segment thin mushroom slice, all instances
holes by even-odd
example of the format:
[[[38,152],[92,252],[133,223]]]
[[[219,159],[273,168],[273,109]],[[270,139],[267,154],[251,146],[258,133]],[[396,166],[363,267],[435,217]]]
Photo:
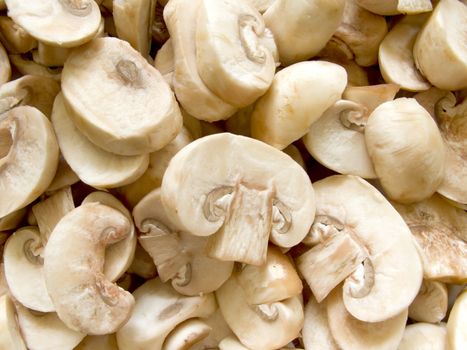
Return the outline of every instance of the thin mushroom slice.
[[[60,83],[62,67],[50,68],[37,63],[29,59],[25,56],[16,54],[10,54],[9,57],[11,64],[23,75],[35,75],[48,78],[51,78]]]
[[[211,0],[201,0],[199,10],[196,31],[196,53],[198,70],[202,79],[211,90],[225,101],[237,107],[244,107],[251,104],[259,97],[264,94],[271,84],[274,76],[276,66],[273,53],[263,41],[270,37],[274,46],[271,32],[266,27],[262,16],[257,10],[244,0],[227,0],[223,1]]]
[[[296,245],[304,238],[314,218],[314,201],[313,188],[306,172],[287,155],[257,140],[226,133],[203,137],[189,144],[173,157],[166,171],[162,184],[162,200],[167,216],[179,229],[200,236],[212,236],[209,241],[207,251],[209,256],[223,260],[238,261],[256,265],[262,265],[266,259],[268,240],[282,247],[290,247]]]
[[[187,320],[177,326],[167,337],[164,342],[163,346],[164,350],[190,350],[195,345],[201,341],[208,336],[212,329],[204,322],[196,318],[191,319]]]
[[[55,174],[59,156],[59,149],[52,126],[44,114],[35,108],[26,106],[21,106],[12,109],[0,118],[0,187],[2,194],[0,201],[0,218],[28,205],[47,189]]]
[[[99,27],[101,18],[99,8],[95,1],[91,0],[34,0],[25,2],[21,0],[5,0],[8,10],[8,14],[15,22],[26,30],[32,36],[41,41],[51,45],[66,47],[73,47],[78,46],[93,38]]]
[[[357,4],[367,10],[379,15],[386,16],[392,16],[400,14],[406,14],[411,15],[426,12],[432,11],[432,5],[430,0],[387,0],[383,1],[379,0],[356,0]]]
[[[136,301],[135,307],[131,317],[127,323],[117,332],[117,340],[119,349],[136,349],[159,350],[164,349],[163,345],[165,340],[171,331],[175,329],[178,325],[187,320],[198,317],[205,318],[212,314],[216,308],[216,302],[213,294],[205,294],[197,296],[187,297],[176,292],[170,285],[162,283],[160,279],[156,278],[146,282],[133,293]]]
[[[467,323],[467,292],[464,286],[464,291],[458,296],[450,313],[447,324],[448,348],[454,350],[461,350],[465,348],[465,344],[467,344],[467,330],[465,326]]]
[[[304,326],[302,331],[303,343],[306,349],[335,350],[340,350],[333,337],[329,326],[326,301],[318,303],[312,295],[305,307]]]
[[[336,64],[323,61],[299,62],[282,70],[275,75],[271,86],[267,93],[259,99],[255,105],[251,118],[251,136],[277,148],[282,149],[307,134],[311,125],[331,106],[341,97],[347,83],[347,75],[344,69]]]
[[[1,43],[0,45],[0,84],[3,84],[10,80],[11,74],[11,67],[10,63],[9,58],[5,49]]]
[[[98,203],[88,203],[80,206],[67,214],[55,227],[46,246],[44,254],[44,275],[47,289],[58,316],[70,329],[92,335],[99,335],[111,333],[122,327],[129,319],[134,306],[134,300],[133,296],[108,280],[103,273],[106,246],[124,239],[131,231],[131,222],[117,210]]]
[[[37,40],[35,39],[21,27],[13,21],[10,17],[6,16],[0,16],[0,41],[8,52],[14,54],[22,54],[28,52],[37,47]]]
[[[441,0],[436,6],[427,22],[418,35],[414,45],[413,53],[417,67],[430,83],[441,89],[450,90],[459,90],[467,87],[467,62],[465,58],[467,55],[467,45],[465,45],[465,33],[467,30],[467,5],[458,0]]]
[[[418,294],[412,303],[409,308],[409,318],[419,322],[438,323],[442,321],[447,314],[448,304],[448,291],[447,287],[444,283],[435,281],[424,280]]]
[[[100,148],[87,139],[78,129],[73,123],[72,116],[74,112],[67,108],[62,93],[60,93],[55,100],[51,118],[62,154],[66,161],[79,178],[83,182],[97,188],[110,188],[125,185],[133,182],[143,174],[147,168],[149,163],[149,155],[145,154],[132,156],[124,156],[111,153]]]
[[[95,349],[104,350],[119,350],[115,334],[108,334],[110,335],[96,336],[86,336],[78,346],[73,349],[75,350],[97,350]]]
[[[165,213],[160,196],[160,189],[155,189],[143,198],[136,206],[133,211],[135,222],[141,234],[138,239],[142,247],[151,255],[158,270],[159,275],[163,282],[170,280],[173,287],[177,292],[186,295],[198,295],[215,291],[230,277],[233,267],[233,262],[221,261],[206,256],[205,249],[209,238],[195,236],[187,232],[179,232],[171,223]]]
[[[124,155],[135,155],[148,153],[162,148],[174,138],[182,127],[182,116],[172,91],[159,72],[125,41],[108,37],[95,39],[89,43],[73,51],[65,63],[62,74],[62,91],[67,104],[73,112],[71,116],[78,129],[95,144],[109,152]]]
[[[43,247],[39,231],[34,227],[25,227],[15,232],[7,241],[5,245],[3,258],[4,262],[5,276],[11,295],[23,305],[31,309],[43,312],[51,312],[55,310],[54,306],[49,296],[44,279],[43,266]]]
[[[25,350],[27,349],[19,329],[15,312],[15,308],[13,302],[10,298],[8,294],[3,294],[5,295],[0,296],[0,349]]]
[[[447,347],[447,330],[445,324],[437,324],[437,325],[426,323],[415,323],[407,326],[405,330],[401,341],[396,350],[411,350],[415,349],[420,350],[445,350]]]

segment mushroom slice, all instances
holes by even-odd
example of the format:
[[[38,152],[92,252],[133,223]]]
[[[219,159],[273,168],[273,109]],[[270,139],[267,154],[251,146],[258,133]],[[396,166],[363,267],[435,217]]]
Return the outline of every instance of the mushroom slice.
[[[61,73],[62,69],[61,67],[55,68],[50,68],[37,63],[21,55],[12,54],[14,55],[9,55],[10,63],[23,75],[35,75],[48,78],[51,78],[59,82],[61,78]]]
[[[11,67],[8,55],[3,46],[3,45],[0,44],[0,84],[3,84],[9,81],[11,76]]]
[[[420,13],[424,12],[428,12],[432,10],[432,5],[430,0],[387,0],[383,1],[379,0],[356,0],[357,4],[367,10],[379,15],[386,16],[391,16],[401,14],[407,14],[411,15]]]
[[[295,145],[292,144],[283,149],[283,152],[287,154],[288,155],[299,164],[302,168],[306,170],[306,166],[305,161],[300,151]]]
[[[389,198],[402,203],[409,203],[419,201],[429,197],[435,192],[443,180],[445,164],[445,147],[436,123],[426,110],[413,98],[399,98],[392,101],[386,102],[377,107],[370,115],[365,130],[365,139],[368,151],[381,184]]]
[[[173,81],[175,66],[174,50],[173,49],[172,40],[168,39],[157,52],[154,62],[155,67],[162,75],[171,88],[173,89]]]
[[[467,283],[467,214],[462,210],[450,205],[446,202],[438,195],[435,195],[430,198],[415,204],[409,205],[405,205],[393,204],[404,219],[411,230],[421,248],[420,253],[423,262],[424,270],[424,276],[426,279],[435,280],[451,283]]]
[[[428,18],[429,14],[422,14],[420,15],[406,16],[395,25],[384,38],[379,47],[378,60],[381,73],[386,82],[400,85],[402,89],[410,91],[421,91],[429,89],[431,85],[420,73],[416,67],[413,55],[413,48],[417,35],[421,28]]]
[[[230,336],[234,336],[233,332],[227,324],[219,308],[217,308],[215,312],[207,318],[203,319],[204,323],[211,328],[211,330],[206,338],[203,339],[195,345],[190,348],[190,350],[202,350],[217,349],[220,345],[223,339]]]
[[[50,67],[63,66],[71,51],[71,49],[57,46],[48,45],[39,41],[38,45],[37,50],[34,50],[32,54],[34,61],[44,66]]]
[[[329,327],[326,302],[318,303],[312,295],[305,307],[304,326],[302,331],[303,343],[306,349],[335,350],[340,350],[335,341],[332,335]]]
[[[264,12],[276,2],[276,0],[247,0],[248,3],[254,7],[261,13],[263,14]]]
[[[50,193],[61,189],[65,187],[70,186],[80,181],[79,177],[73,171],[65,160],[61,154],[58,163],[57,171],[53,180],[47,189],[45,193]]]
[[[161,195],[163,204],[169,220],[180,229],[198,236],[208,236],[215,234],[209,241],[207,251],[209,256],[223,260],[243,262],[256,265],[265,263],[269,236],[272,242],[281,247],[291,247],[297,244],[304,238],[314,218],[314,199],[313,188],[306,172],[287,155],[259,141],[227,133],[203,137],[186,146],[173,157],[163,178]]]
[[[265,26],[263,18],[259,12],[247,2],[243,0],[201,0],[198,15],[196,31],[196,55],[199,74],[209,89],[225,101],[237,107],[244,107],[252,103],[267,91],[272,82],[276,66],[273,52],[269,49],[269,45],[275,46],[274,40],[270,31]],[[264,41],[269,39],[270,43],[265,45]]]
[[[186,295],[198,295],[215,291],[230,277],[233,267],[233,262],[220,261],[206,256],[205,249],[208,241],[208,237],[198,237],[186,232],[179,232],[171,223],[165,213],[160,196],[160,189],[155,189],[143,198],[136,206],[133,211],[136,225],[142,234],[138,238],[140,244],[152,257],[162,281],[172,280],[172,285],[177,292]]]
[[[15,308],[13,302],[7,294],[3,294],[5,295],[0,296],[0,349],[25,350],[27,349],[22,338],[15,314]]]
[[[459,90],[467,87],[467,62],[465,58],[467,55],[467,47],[465,44],[465,33],[467,30],[467,6],[460,1],[454,0],[441,0],[434,9],[428,20],[418,35],[414,45],[413,53],[417,67],[430,83],[441,89],[450,90]]]
[[[5,216],[0,219],[0,231],[11,230],[16,228],[21,222],[25,216],[26,212],[26,208],[22,208],[9,214]]]
[[[282,254],[278,247],[270,246],[268,249],[266,262],[262,266],[245,265],[238,274],[237,280],[244,291],[247,303],[252,305],[273,303],[299,295],[303,287],[302,283],[292,263],[286,255]]]
[[[343,93],[343,98],[360,104],[366,107],[368,114],[372,112],[381,104],[385,102],[393,100],[400,89],[400,86],[396,84],[376,84],[378,85],[360,86],[347,86]]]
[[[70,329],[59,319],[56,313],[35,314],[32,311],[17,303],[16,309],[20,331],[29,350],[55,350],[74,349],[81,341],[85,336],[85,334]]]
[[[164,8],[164,19],[170,34],[174,52],[175,65],[174,69],[173,84],[174,90],[178,100],[185,110],[191,115],[199,119],[210,121],[222,120],[228,118],[236,111],[236,107],[229,104],[219,97],[208,88],[201,78],[198,71],[196,59],[197,48],[196,41],[196,23],[201,0],[171,0],[169,4]]]
[[[465,326],[467,323],[467,291],[464,287],[464,291],[458,296],[450,313],[449,318],[447,324],[448,348],[454,350],[463,350],[467,341],[467,331]]]
[[[26,206],[36,199],[39,195],[45,191],[51,182],[56,172],[59,154],[59,149],[52,126],[44,114],[35,108],[27,106],[14,107],[0,118],[0,186],[2,193],[0,200],[0,218]]]
[[[281,301],[268,304],[252,305],[248,303],[244,290],[238,282],[237,276],[235,274],[216,291],[216,297],[225,320],[242,344],[251,349],[274,350],[286,345],[298,336],[303,326],[303,307],[301,294]]]
[[[89,0],[36,0],[25,2],[21,0],[5,0],[8,10],[8,14],[15,22],[26,30],[31,35],[42,42],[52,45],[66,47],[73,47],[78,46],[93,38],[99,27],[101,16],[99,8],[95,1]]]
[[[70,329],[92,335],[100,335],[114,332],[127,322],[131,314],[134,304],[133,296],[108,280],[103,273],[106,246],[124,239],[131,231],[131,222],[117,210],[98,203],[86,203],[68,213],[55,227],[46,246],[44,253],[44,276],[48,292],[59,317]]]
[[[130,273],[135,274],[140,277],[147,279],[154,278],[157,274],[157,270],[152,258],[141,246],[141,245],[137,243],[134,258],[127,272]]]
[[[436,325],[427,323],[415,323],[407,326],[405,330],[401,341],[397,349],[398,350],[411,350],[415,349],[420,350],[445,350],[447,347],[447,330],[445,324]]]
[[[117,332],[117,340],[119,349],[136,349],[159,350],[163,349],[163,345],[165,340],[171,331],[175,329],[179,324],[189,319],[198,317],[205,318],[212,314],[216,308],[216,304],[214,296],[212,293],[189,297],[178,294],[170,285],[162,283],[158,278],[146,282],[133,293],[136,301],[135,307],[131,317],[127,323]]]
[[[21,27],[13,21],[10,17],[6,16],[0,16],[0,41],[8,52],[15,54],[20,54],[28,52],[37,47],[37,40],[35,39]]]
[[[104,350],[119,350],[118,347],[116,338],[115,334],[108,334],[110,335],[96,336],[86,336],[83,340],[74,350],[97,350],[95,349]]]
[[[231,336],[224,338],[219,344],[218,348],[220,349],[218,350],[250,350],[250,349],[244,346],[240,342],[237,338],[233,336]]]
[[[419,322],[438,323],[442,321],[446,315],[448,306],[448,291],[445,284],[437,281],[424,280],[418,294],[412,303],[409,308],[409,318]]]
[[[259,99],[255,105],[251,118],[251,136],[265,142],[277,148],[282,149],[307,134],[311,125],[331,106],[341,97],[347,83],[347,75],[344,69],[336,64],[323,61],[310,61],[297,63],[282,70],[275,75],[272,85],[266,94]]]
[[[167,337],[164,342],[163,349],[166,350],[190,350],[193,346],[201,341],[208,336],[212,329],[204,322],[196,318],[191,319],[187,320],[177,326]]]
[[[39,231],[34,227],[25,227],[15,232],[7,241],[4,248],[4,253],[3,257],[4,261],[5,276],[10,292],[15,299],[25,306],[31,309],[43,312],[51,312],[55,310],[46,288],[43,271],[43,247]]]
[[[278,48],[280,61],[282,65],[287,65],[308,59],[314,56],[323,48],[339,26],[341,22],[344,10],[345,0],[310,0],[297,2],[285,0],[276,0],[267,10],[264,14],[264,20],[266,25],[272,32]]]
[[[367,256],[363,263],[345,280],[343,288],[343,297],[346,309],[357,319],[367,322],[381,322],[397,315],[409,306],[417,294],[422,281],[423,269],[414,241],[409,229],[397,212],[378,190],[362,179],[354,176],[337,175],[326,178],[315,183],[317,211],[314,226],[325,231],[346,233],[361,245]]]
[[[342,297],[342,289],[339,287],[332,292],[327,299],[327,316],[331,333],[340,349],[345,350],[392,350],[396,349],[402,338],[407,320],[407,308],[392,317],[383,321],[375,322],[364,322],[353,317],[347,310]],[[396,293],[401,292],[400,288]],[[365,308],[364,304],[360,307]]]
[[[71,116],[78,129],[94,143],[108,152],[124,155],[135,155],[148,153],[162,148],[176,136],[182,125],[182,118],[178,105],[170,88],[158,71],[125,41],[114,38],[107,37],[96,39],[72,52],[64,66],[62,76],[62,90],[66,101],[73,112]]]

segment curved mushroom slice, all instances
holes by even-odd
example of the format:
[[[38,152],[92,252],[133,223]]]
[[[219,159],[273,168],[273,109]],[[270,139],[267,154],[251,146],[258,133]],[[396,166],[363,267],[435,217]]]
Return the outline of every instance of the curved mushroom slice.
[[[397,314],[386,320],[377,322],[364,322],[353,317],[347,310],[342,297],[342,290],[340,286],[332,292],[327,299],[327,315],[331,332],[339,348],[343,350],[391,350],[396,349],[402,338],[407,320],[407,308],[403,309]],[[365,304],[361,304],[361,308],[365,308]],[[399,289],[396,293],[402,290]]]
[[[275,46],[274,39],[270,31],[265,26],[263,18],[259,12],[248,3],[242,0],[200,0],[196,33],[196,55],[198,72],[207,87],[225,101],[237,107],[244,107],[252,103],[267,91],[272,82],[276,67],[274,55],[270,48]],[[264,41],[268,41],[267,45]]]
[[[35,62],[21,55],[9,55],[10,63],[23,75],[35,75],[48,78],[51,78],[60,83],[62,67],[52,68],[46,67]]]
[[[15,22],[26,30],[30,35],[43,42],[54,46],[71,47],[78,46],[93,38],[99,27],[101,16],[99,8],[95,1],[89,0],[36,0],[25,2],[21,0],[5,0],[8,10],[8,14]]]
[[[435,87],[431,87],[430,89],[418,93],[413,96],[421,106],[423,106],[430,114],[434,118],[436,118],[436,106],[440,100],[441,100],[445,97],[451,93],[448,91],[439,89]]]
[[[162,281],[172,280],[172,285],[177,292],[186,295],[198,295],[215,291],[230,277],[233,267],[233,262],[221,261],[206,256],[205,249],[209,238],[194,236],[187,232],[179,232],[171,223],[165,213],[160,196],[160,189],[155,189],[143,198],[135,207],[133,213],[137,227],[142,233],[138,238],[141,245],[152,257]]]
[[[44,114],[34,107],[23,106],[13,108],[0,118],[0,186],[2,193],[0,200],[0,218],[28,205],[47,189],[56,172],[59,154],[59,149],[52,126]]]
[[[437,281],[424,280],[418,294],[412,303],[409,308],[409,318],[419,322],[438,323],[442,321],[446,315],[448,306],[448,291],[445,284]]]
[[[15,232],[7,241],[5,245],[3,259],[4,263],[5,275],[9,290],[13,297],[25,306],[31,309],[43,312],[51,312],[55,310],[46,288],[43,272],[43,260],[42,256],[43,250],[40,234],[38,229],[34,227],[25,227]]]
[[[415,60],[417,66],[423,75],[435,86],[441,89],[450,90],[459,90],[467,87],[467,62],[465,58],[467,55],[467,47],[465,44],[465,33],[467,30],[467,6],[461,2],[456,0],[440,0],[427,22],[418,35],[414,45],[413,53]]]
[[[15,314],[15,308],[13,302],[7,294],[3,294],[5,295],[0,296],[0,348],[3,349],[26,350],[27,349],[22,338]]]
[[[432,10],[432,5],[430,0],[387,0],[383,1],[379,0],[356,0],[356,3],[360,6],[371,12],[384,16],[391,16],[401,14],[408,14],[412,15],[424,12],[428,12]]]
[[[212,329],[204,322],[196,318],[191,319],[187,320],[176,326],[166,338],[163,346],[164,350],[190,350],[195,345],[201,341],[208,336]]]
[[[420,350],[443,350],[447,349],[447,331],[445,323],[437,325],[425,323],[415,323],[407,326],[405,330],[401,341],[397,349],[398,350],[411,350],[415,349]]]
[[[315,222],[311,230],[318,234],[332,234],[339,235],[348,234],[350,238],[359,244],[366,254],[364,262],[345,280],[343,288],[343,296],[346,308],[354,317],[367,322],[378,322],[383,321],[400,313],[408,307],[418,293],[422,280],[423,268],[412,236],[409,229],[397,212],[378,190],[362,179],[352,176],[337,175],[326,178],[315,183],[317,209]]]
[[[450,313],[449,318],[447,324],[448,348],[454,350],[460,350],[464,348],[467,343],[467,331],[465,326],[467,323],[467,292],[464,287],[464,291],[458,296]]]
[[[168,218],[180,229],[198,236],[209,236],[217,233],[209,239],[207,251],[209,256],[222,260],[239,261],[256,265],[265,263],[269,236],[272,242],[281,247],[291,247],[299,243],[305,236],[314,218],[314,199],[313,188],[306,172],[287,155],[259,141],[227,133],[223,133],[201,138],[189,144],[173,157],[166,171],[162,184],[162,201]]]
[[[379,47],[378,60],[381,73],[386,82],[400,85],[402,89],[410,91],[421,91],[429,89],[431,85],[421,74],[417,69],[413,54],[413,48],[418,33],[428,18],[429,14],[421,14],[423,15],[406,16],[395,25],[384,38]]]
[[[149,162],[149,155],[145,154],[132,156],[124,156],[111,153],[100,148],[87,139],[78,129],[73,123],[72,117],[75,113],[70,109],[66,107],[62,93],[60,93],[55,100],[51,118],[60,147],[63,156],[72,169],[83,182],[97,188],[109,188],[116,187],[132,183],[142,175],[147,169]]]
[[[19,327],[27,347],[31,350],[53,350],[74,349],[76,345],[78,345],[85,336],[85,334],[70,329],[59,319],[56,313],[34,314],[32,311],[17,303],[16,305],[16,309]]]
[[[154,62],[154,66],[162,75],[171,88],[174,89],[173,85],[173,81],[175,66],[174,49],[173,51],[172,39],[169,38],[162,46],[157,52]]]
[[[116,331],[130,318],[134,303],[132,295],[109,281],[103,274],[106,246],[124,239],[131,231],[131,222],[117,210],[98,203],[88,203],[80,206],[69,213],[58,223],[51,235],[45,249],[44,256],[44,276],[48,292],[59,317],[70,329],[92,335],[108,334]]]
[[[63,66],[66,60],[71,52],[71,49],[62,47],[49,45],[41,42],[38,42],[37,50],[34,50],[32,53],[33,60],[39,64],[44,66],[51,67]]]
[[[312,295],[305,307],[304,326],[302,331],[303,343],[306,349],[335,350],[340,350],[335,341],[331,333],[329,326],[327,312],[326,302],[318,303]]]
[[[98,38],[72,52],[65,64],[62,75],[62,89],[65,100],[73,112],[71,116],[78,129],[95,144],[107,151],[123,155],[135,155],[148,153],[162,148],[174,138],[182,127],[182,118],[178,105],[170,88],[158,71],[125,41],[109,37]]]
[[[226,119],[236,112],[236,108],[224,101],[208,88],[199,75],[196,60],[197,47],[196,42],[196,23],[201,0],[171,0],[169,4],[164,8],[164,18],[169,31],[173,47],[175,63],[173,81],[174,90],[178,100],[185,110],[191,115],[199,119],[210,121]]]
[[[7,215],[1,218],[0,219],[0,231],[1,231],[11,230],[17,228],[25,216],[26,214],[26,208],[22,208]]]
[[[37,40],[35,39],[21,27],[17,24],[10,18],[7,16],[0,16],[0,41],[8,52],[14,54],[22,54],[28,52],[37,47]]]
[[[365,139],[369,155],[372,160],[376,173],[388,197],[402,203],[407,203],[419,201],[429,197],[437,190],[443,179],[445,164],[445,147],[436,123],[426,110],[412,98],[399,98],[392,101],[386,102],[377,107],[369,117],[365,130]]]
[[[251,349],[274,350],[286,345],[298,336],[303,326],[303,307],[301,295],[297,296],[278,302],[268,304],[252,305],[247,302],[247,298],[235,274],[216,291],[216,297],[225,320],[237,337],[240,339],[241,343]]]
[[[125,238],[111,245],[106,248],[105,257],[104,270],[103,272],[107,279],[113,282],[120,278],[132,263],[135,253],[137,241],[134,224],[131,224],[129,232]],[[127,218],[130,223],[133,223],[132,215],[120,201],[109,193],[100,191],[98,192],[93,192],[86,197],[82,202],[82,204],[97,202],[117,210]]]
[[[393,204],[404,219],[411,230],[421,248],[420,254],[423,262],[424,270],[424,276],[426,279],[435,280],[451,283],[467,283],[467,214],[462,210],[450,205],[437,195],[435,195],[430,198],[415,204],[409,205]]]
[[[136,301],[135,307],[131,317],[127,323],[117,332],[117,341],[120,349],[135,349],[162,350],[164,342],[169,333],[181,323],[189,319],[198,317],[205,318],[212,314],[216,308],[216,303],[213,293],[189,297],[181,295],[168,285],[163,283],[157,278],[146,282],[133,293]]]
[[[334,103],[341,97],[347,83],[347,75],[344,69],[336,64],[323,61],[310,61],[297,63],[282,70],[275,75],[272,85],[266,94],[259,99],[255,105],[251,118],[251,136],[265,142],[281,150],[306,134],[313,123]]]
[[[300,1],[276,0],[267,10],[263,15],[266,26],[270,29],[274,36],[279,52],[280,61],[282,65],[287,65],[308,59],[314,56],[323,48],[339,26],[341,22],[344,10],[345,0],[314,0]]]

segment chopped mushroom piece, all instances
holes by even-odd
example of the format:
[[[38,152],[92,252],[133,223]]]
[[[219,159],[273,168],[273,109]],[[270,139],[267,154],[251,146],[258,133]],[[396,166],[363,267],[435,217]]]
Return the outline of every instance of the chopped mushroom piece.
[[[79,178],[70,167],[61,154],[60,156],[56,173],[53,180],[49,186],[46,191],[47,194],[61,189],[65,187],[70,186],[81,180]]]
[[[3,294],[5,295],[0,296],[0,348],[3,349],[25,350],[27,349],[22,338],[15,314],[15,308],[13,303],[8,294]]]
[[[409,14],[411,15],[419,13],[431,11],[432,9],[432,5],[430,0],[382,0],[356,0],[357,4],[362,7],[376,14],[387,16],[391,16],[401,14]]]
[[[447,330],[445,324],[439,324],[437,325],[425,323],[415,323],[407,326],[405,330],[401,341],[396,350],[443,350],[447,349]]]
[[[21,27],[17,24],[10,18],[6,16],[0,16],[0,41],[8,52],[12,54],[22,54],[28,52],[37,47],[37,40],[31,36]]]
[[[418,294],[412,303],[409,308],[409,316],[412,320],[420,322],[437,323],[441,322],[446,315],[448,306],[448,291],[445,284],[437,281],[424,280]]]
[[[465,348],[465,344],[467,344],[467,330],[466,326],[467,322],[467,291],[464,286],[464,291],[458,296],[452,309],[450,313],[447,325],[448,346],[450,350],[461,350]]]
[[[333,337],[330,330],[328,320],[326,301],[318,303],[314,297],[310,295],[310,299],[305,307],[304,326],[302,332],[303,342],[306,349],[333,350],[340,350]]]

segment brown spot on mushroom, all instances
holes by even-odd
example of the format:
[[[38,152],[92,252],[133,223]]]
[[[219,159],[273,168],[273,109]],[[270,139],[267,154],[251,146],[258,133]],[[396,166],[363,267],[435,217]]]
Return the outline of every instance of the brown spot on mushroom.
[[[178,314],[178,312],[182,309],[184,305],[182,301],[179,300],[172,304],[171,304],[167,307],[159,314],[158,318],[161,322],[162,321],[166,320]]]

